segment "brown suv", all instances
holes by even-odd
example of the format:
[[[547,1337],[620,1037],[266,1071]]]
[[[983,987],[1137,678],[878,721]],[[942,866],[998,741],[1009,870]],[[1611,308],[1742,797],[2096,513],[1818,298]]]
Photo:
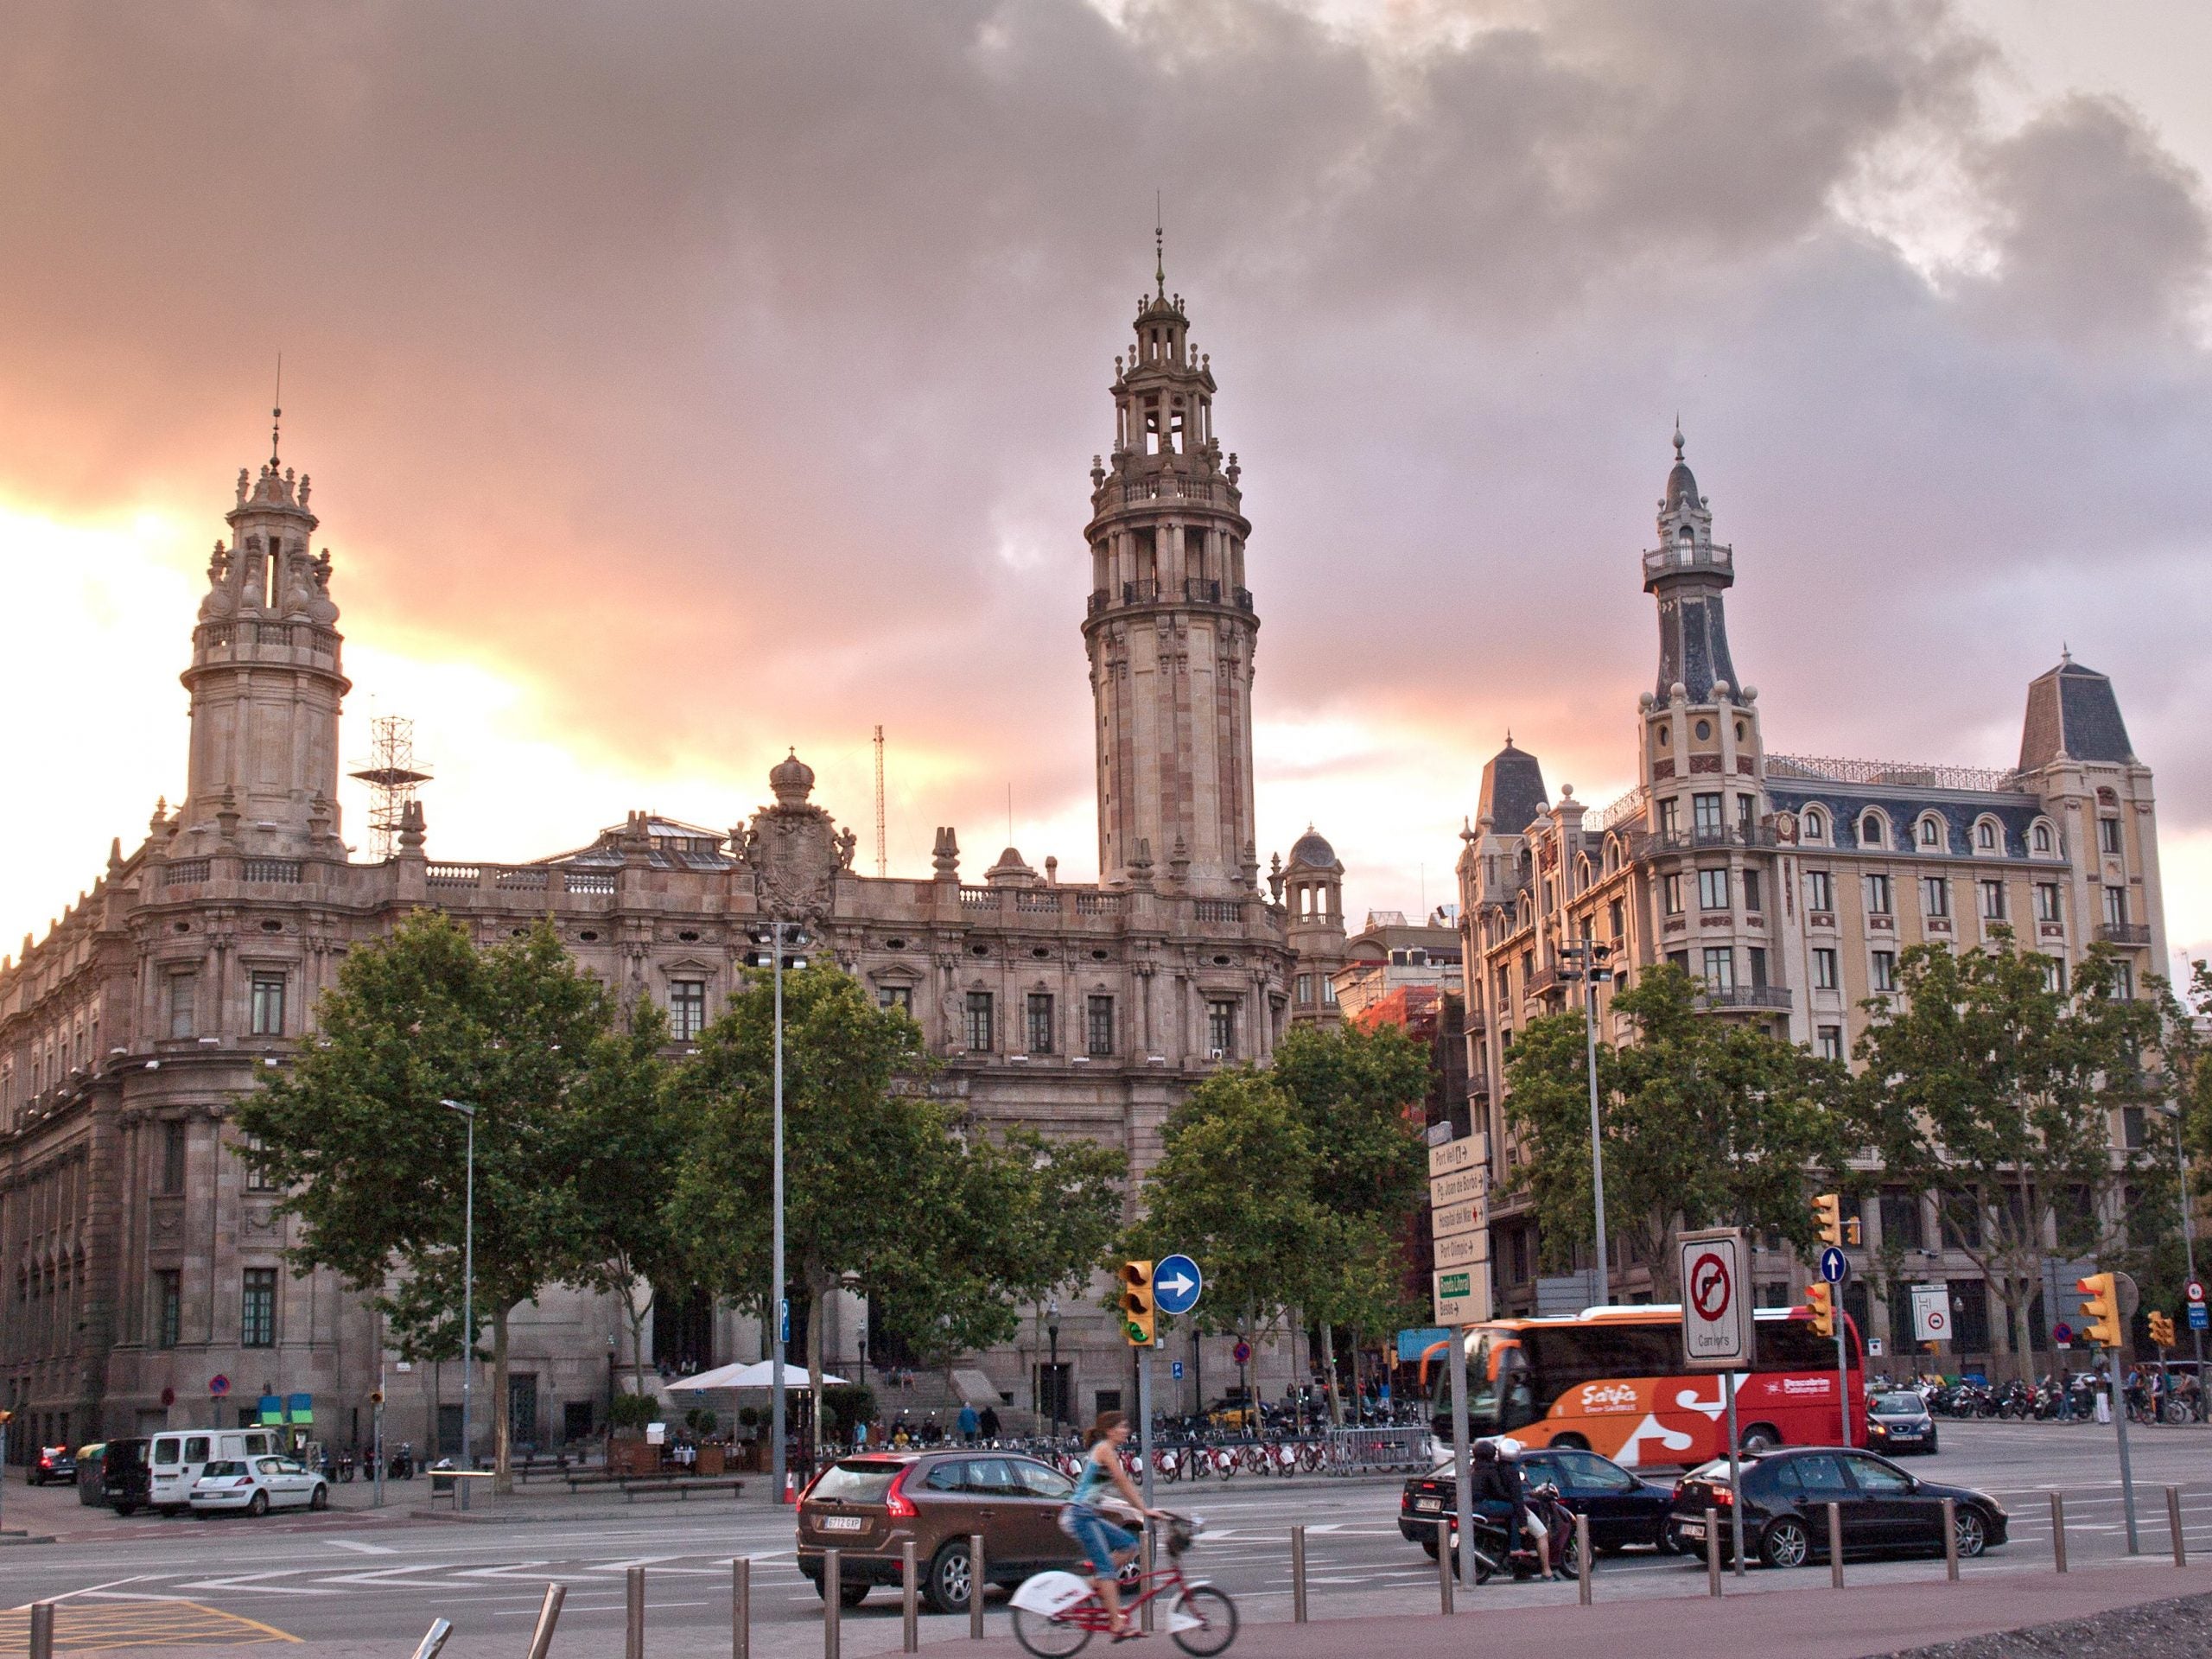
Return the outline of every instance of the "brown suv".
[[[1037,1459],[1003,1452],[949,1449],[923,1452],[861,1453],[827,1465],[799,1498],[798,1522],[798,1566],[824,1597],[823,1550],[834,1547],[841,1550],[840,1589],[843,1605],[857,1605],[874,1586],[901,1582],[904,1543],[914,1541],[922,1591],[935,1611],[949,1613],[966,1611],[973,1581],[969,1536],[982,1534],[988,1582],[1010,1586],[1046,1567],[1079,1567],[1082,1552],[1058,1524],[1059,1512],[1073,1491],[1073,1482]]]

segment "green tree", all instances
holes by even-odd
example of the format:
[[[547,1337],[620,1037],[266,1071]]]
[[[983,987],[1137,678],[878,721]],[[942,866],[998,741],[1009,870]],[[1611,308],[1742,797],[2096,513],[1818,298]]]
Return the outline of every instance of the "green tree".
[[[2113,1110],[2149,1096],[2141,1060],[2160,1038],[2158,1003],[2116,996],[2117,960],[2102,946],[2094,947],[2063,992],[2047,979],[2048,957],[2019,950],[2002,931],[1993,944],[1960,952],[1936,945],[1912,946],[1901,957],[1898,995],[1868,1001],[1872,1022],[1858,1043],[1860,1132],[1890,1178],[1934,1192],[1945,1235],[1976,1264],[2005,1309],[2023,1373],[2032,1363],[2028,1317],[2050,1247],[2069,1256],[2111,1252],[2126,1224],[2119,1183],[2143,1160],[2113,1134]]]
[[[316,1009],[316,1038],[237,1109],[251,1166],[286,1193],[282,1207],[302,1224],[289,1257],[296,1270],[330,1267],[356,1288],[374,1294],[404,1353],[446,1358],[474,1352],[477,1332],[461,1332],[466,1122],[440,1102],[456,1099],[475,1107],[474,1310],[492,1328],[497,1487],[509,1488],[508,1323],[512,1311],[573,1272],[581,1245],[569,1123],[571,1091],[588,1077],[613,1020],[608,995],[569,959],[548,922],[520,939],[480,950],[461,924],[438,912],[417,912],[385,940],[353,950]]]
[[[1672,963],[1649,967],[1611,1005],[1634,1026],[1632,1042],[1597,1045],[1608,1227],[1631,1238],[1664,1294],[1674,1293],[1675,1235],[1688,1226],[1730,1225],[1779,1232],[1803,1250],[1814,1243],[1806,1187],[1808,1172],[1842,1179],[1852,1141],[1836,1109],[1843,1084],[1841,1069],[1758,1028],[1696,1011],[1697,984]],[[1590,1245],[1593,1230],[1586,1016],[1578,1011],[1538,1017],[1520,1033],[1506,1062],[1507,1115],[1527,1154],[1508,1186],[1532,1196],[1548,1263],[1564,1268],[1574,1247]]]
[[[1327,1223],[1318,1226],[1307,1249],[1301,1313],[1320,1329],[1332,1412],[1340,1417],[1334,1333],[1341,1326],[1358,1338],[1376,1338],[1409,1321],[1405,1240],[1427,1198],[1427,1153],[1421,1124],[1431,1074],[1429,1054],[1399,1027],[1384,1024],[1368,1031],[1349,1024],[1330,1030],[1300,1025],[1287,1032],[1271,1058],[1267,1073],[1294,1104],[1306,1129],[1311,1157],[1306,1177],[1308,1193]]]

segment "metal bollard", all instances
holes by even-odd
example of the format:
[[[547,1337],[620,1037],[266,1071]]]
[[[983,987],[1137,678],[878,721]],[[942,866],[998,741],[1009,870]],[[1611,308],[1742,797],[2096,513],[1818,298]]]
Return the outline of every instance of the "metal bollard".
[[[901,1592],[902,1599],[902,1652],[913,1653],[918,1651],[918,1560],[916,1542],[909,1538],[902,1546]]]
[[[733,1558],[732,1628],[733,1659],[750,1659],[750,1558]]]
[[[1438,1554],[1440,1609],[1441,1614],[1447,1616],[1454,1613],[1454,1592],[1453,1555],[1457,1553],[1449,1547],[1449,1540],[1440,1539]]]
[[[1833,1502],[1827,1503],[1828,1548],[1830,1557],[1832,1588],[1845,1588],[1845,1575],[1840,1504]]]
[[[2069,1571],[2067,1552],[2063,1499],[2060,1493],[2054,1491],[2050,1496],[2053,1535],[2055,1570],[2063,1574]]]
[[[413,1659],[437,1659],[454,1628],[450,1622],[441,1618],[434,1620],[413,1656]],[[35,1610],[34,1616],[32,1653],[40,1654],[35,1639],[36,1617]],[[50,1641],[45,1655],[50,1656]],[[49,1607],[49,1637],[51,1615]]]
[[[1579,1600],[1582,1605],[1591,1605],[1592,1601],[1592,1560],[1587,1515],[1578,1512],[1574,1517],[1578,1566]]]
[[[626,1659],[645,1659],[645,1568],[633,1567],[626,1572]]]
[[[1306,1528],[1299,1524],[1291,1529],[1293,1619],[1295,1624],[1307,1623]],[[1441,1528],[1438,1531],[1440,1555],[1443,1554]]]
[[[33,1603],[30,1609],[29,1649],[31,1659],[52,1659],[55,1604],[50,1600]]]
[[[1149,1518],[1143,1524],[1141,1538],[1141,1557],[1143,1572],[1148,1575],[1155,1569],[1155,1533]],[[1154,1630],[1154,1605],[1152,1600],[1147,1599],[1139,1610],[1141,1630],[1149,1633]]]
[[[1947,1577],[1952,1582],[1958,1582],[1961,1577],[1956,1525],[1956,1500],[1946,1497],[1942,1502],[1942,1522]]]
[[[970,1548],[969,1633],[970,1639],[982,1639],[984,1636],[985,1563],[985,1543],[983,1535],[974,1534],[969,1536]]]
[[[2169,1485],[2165,1490],[2174,1564],[2177,1567],[2185,1567],[2187,1564],[2179,1487]]]
[[[528,1651],[528,1659],[545,1659],[565,1598],[565,1585],[550,1582],[547,1586],[537,1623],[533,1630]]]
[[[1705,1511],[1708,1586],[1708,1595],[1716,1598],[1722,1596],[1722,1591],[1718,1516],[1717,1510],[1709,1507]]]
[[[823,1560],[823,1659],[840,1659],[842,1649],[842,1551],[833,1548],[825,1550]]]

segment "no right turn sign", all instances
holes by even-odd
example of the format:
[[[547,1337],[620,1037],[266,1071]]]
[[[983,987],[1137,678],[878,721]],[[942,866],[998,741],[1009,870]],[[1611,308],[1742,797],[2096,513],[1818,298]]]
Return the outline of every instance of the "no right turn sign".
[[[1748,1252],[1743,1232],[1733,1229],[1709,1229],[1679,1236],[1685,1362],[1689,1370],[1731,1370],[1749,1365],[1752,1356],[1752,1317],[1747,1275]]]

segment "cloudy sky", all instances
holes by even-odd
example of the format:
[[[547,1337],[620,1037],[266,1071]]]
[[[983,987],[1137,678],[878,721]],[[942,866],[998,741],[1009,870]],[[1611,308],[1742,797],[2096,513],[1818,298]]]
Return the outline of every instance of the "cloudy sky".
[[[1218,432],[1243,459],[1258,607],[1262,856],[1316,822],[1351,866],[1352,908],[1440,901],[1481,762],[1507,731],[1593,801],[1625,788],[1656,632],[1637,577],[1676,414],[1737,568],[1733,654],[1783,750],[2009,765],[2028,680],[2070,649],[2114,677],[2138,750],[2158,772],[2173,935],[2212,947],[2212,516],[2204,460],[2212,451],[2212,118],[2195,81],[2212,42],[2200,5],[2040,0],[1300,4],[1281,0],[810,0],[805,5],[504,0],[92,6],[41,0],[13,14],[0,84],[0,677],[13,774],[0,820],[0,944],[44,925],[184,781],[182,667],[194,603],[238,467],[264,456],[273,365],[284,354],[285,460],[314,473],[353,679],[349,753],[376,712],[416,718],[434,855],[518,860],[577,843],[635,806],[723,827],[751,810],[788,744],[818,767],[825,804],[868,830],[870,728],[887,731],[893,868],[925,869],[933,825],[953,823],[976,871],[1007,837],[1080,878],[1096,862],[1082,646],[1089,461],[1110,442],[1110,365],[1151,269],[1154,191],[1166,203],[1168,273],[1219,376]]]

